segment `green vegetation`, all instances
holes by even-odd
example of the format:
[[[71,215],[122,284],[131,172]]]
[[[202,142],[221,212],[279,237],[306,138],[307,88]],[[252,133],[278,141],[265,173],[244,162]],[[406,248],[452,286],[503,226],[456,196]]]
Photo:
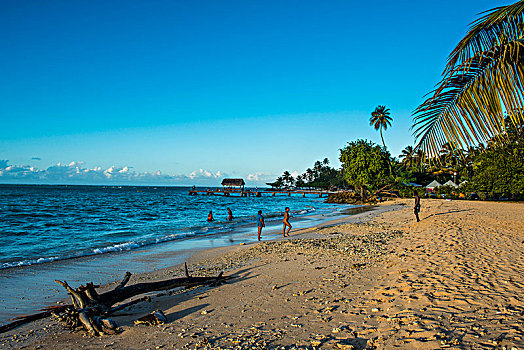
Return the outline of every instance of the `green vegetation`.
[[[328,158],[326,158],[322,161],[315,161],[313,168],[309,168],[302,174],[297,175],[295,179],[288,171],[286,171],[272,183],[266,183],[272,187],[280,189],[295,188],[307,188],[330,189],[337,187],[337,188],[343,185],[343,179],[340,170],[330,167]]]
[[[471,185],[467,188],[476,192],[487,192],[492,199],[500,196],[512,199],[522,199],[524,196],[524,128],[521,126],[509,128],[508,135],[509,140],[506,142],[494,141],[488,148],[478,154],[473,163],[473,173]]]
[[[345,180],[359,191],[362,200],[366,200],[368,190],[375,190],[391,182],[390,163],[390,154],[384,148],[365,140],[358,140],[353,142],[349,142],[344,148],[340,150],[340,160],[342,164],[342,173]]]
[[[509,113],[509,124],[517,125],[524,120],[524,115],[518,111],[523,109],[524,88],[524,1],[519,1],[514,4],[495,8],[484,13],[484,15],[474,22],[467,33],[450,55],[444,71],[442,80],[426,101],[419,106],[414,113],[414,136],[420,138],[415,148],[423,151],[430,157],[437,157],[440,149],[447,143],[452,149],[466,149],[493,139],[503,137],[508,126],[503,113]]]
[[[391,157],[385,145],[382,130],[391,125],[390,111],[384,106],[379,106],[371,113],[370,124],[380,132],[383,148],[367,140],[351,141],[340,152],[341,169],[331,168],[327,159],[315,163],[314,167],[294,179],[287,171],[271,185],[280,188],[302,187],[329,188],[335,187],[351,190],[337,195],[336,201],[347,202],[373,200],[378,196],[411,196],[414,189],[425,190],[420,188],[435,180],[443,184],[450,180],[461,186],[442,186],[435,189],[431,196],[453,198],[508,199],[524,200],[524,0],[511,5],[496,8],[486,12],[473,23],[466,36],[451,53],[441,81],[425,102],[414,111],[414,134],[418,140],[416,145],[406,147],[399,156],[399,160]]]
[[[348,143],[340,152],[341,169],[335,169],[329,165],[329,159],[315,162],[314,166],[294,178],[287,170],[275,182],[267,184],[281,189],[299,188],[342,189],[350,191],[339,195],[334,200],[339,202],[374,201],[379,197],[389,196],[410,197],[415,189],[424,194],[426,190],[415,185],[425,186],[434,180],[442,184],[450,180],[461,185],[457,188],[450,186],[436,188],[432,195],[437,197],[456,198],[471,198],[473,192],[483,199],[506,199],[520,200],[524,199],[524,122],[517,126],[512,126],[508,128],[503,141],[497,137],[484,144],[464,150],[454,150],[446,144],[440,149],[437,157],[427,158],[421,150],[415,152],[413,146],[407,146],[402,152],[398,159],[392,158],[385,148],[366,140],[359,140]]]

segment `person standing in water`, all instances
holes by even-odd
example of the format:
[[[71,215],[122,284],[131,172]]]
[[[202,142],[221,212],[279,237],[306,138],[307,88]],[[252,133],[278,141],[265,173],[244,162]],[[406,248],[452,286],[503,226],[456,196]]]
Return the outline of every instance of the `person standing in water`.
[[[414,191],[415,202],[414,205],[414,212],[417,222],[420,222],[419,215],[418,215],[420,211],[420,198],[417,191]]]
[[[207,221],[210,222],[214,221],[214,220],[213,216],[212,211],[210,211],[207,218]]]
[[[233,217],[233,216],[232,212],[230,208],[227,208],[228,218],[227,220],[230,221],[232,221]]]
[[[285,210],[283,222],[283,237],[289,236],[289,231],[290,231],[292,227],[290,223],[289,222],[289,218],[292,217],[289,212],[291,208],[287,207],[286,206]],[[288,227],[287,232],[286,231],[286,227]]]
[[[261,239],[261,232],[263,227],[265,227],[264,217],[262,215],[262,210],[259,210],[256,219],[257,224],[258,228],[258,241],[262,240]]]

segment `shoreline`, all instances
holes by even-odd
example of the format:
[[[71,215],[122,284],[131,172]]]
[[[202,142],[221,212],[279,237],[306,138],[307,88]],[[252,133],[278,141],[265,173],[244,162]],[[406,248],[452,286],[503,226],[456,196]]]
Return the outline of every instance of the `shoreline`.
[[[168,269],[187,261],[190,257],[199,251],[234,245],[241,243],[249,244],[256,241],[256,229],[254,225],[243,224],[236,227],[234,231],[226,233],[198,235],[178,240],[164,242],[135,249],[83,256],[67,259],[57,260],[44,263],[0,269],[0,283],[9,287],[0,289],[0,325],[6,324],[14,317],[35,313],[43,307],[63,304],[68,298],[67,293],[53,281],[57,278],[83,284],[90,282],[100,285],[111,284],[113,280],[117,280],[128,271],[138,274],[148,273],[154,270]],[[334,220],[340,216],[346,216],[341,212],[352,208],[339,209],[326,214],[309,214],[298,216],[295,221],[297,226],[302,227]],[[263,234],[272,239],[278,239],[281,219],[269,219]]]
[[[192,275],[213,275],[221,269],[234,278],[220,287],[202,287],[150,293],[151,301],[138,304],[112,317],[124,329],[122,334],[93,338],[70,332],[54,319],[41,320],[0,335],[0,344],[6,348],[93,348],[130,349],[161,348],[190,349],[300,349],[389,349],[393,348],[414,349],[463,349],[522,348],[524,344],[522,317],[524,310],[524,221],[521,214],[524,204],[434,200],[422,201],[421,223],[414,223],[411,199],[379,204],[375,210],[350,217],[351,222],[342,221],[293,232],[290,238],[209,250],[195,254],[188,262]],[[169,321],[159,326],[135,326],[132,321],[157,309],[163,310]],[[132,276],[132,282],[155,280],[183,273],[179,265],[167,269]]]

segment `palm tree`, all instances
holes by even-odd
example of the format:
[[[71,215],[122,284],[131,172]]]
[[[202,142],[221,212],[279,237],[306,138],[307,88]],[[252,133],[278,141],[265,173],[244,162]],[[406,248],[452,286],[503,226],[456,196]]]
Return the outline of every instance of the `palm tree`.
[[[511,5],[499,7],[487,11],[472,24],[467,34],[451,53],[444,71],[442,80],[426,101],[421,104],[414,112],[414,135],[419,140],[415,149],[422,149],[430,158],[437,156],[442,145],[448,142],[453,149],[463,149],[496,138],[503,138],[507,126],[504,117],[505,110],[514,126],[524,120],[524,115],[519,112],[524,106],[524,0]]]
[[[425,164],[426,159],[426,155],[425,154],[422,150],[419,150],[415,152],[415,163],[417,164],[418,168],[419,171],[422,172],[424,171],[426,167],[426,162]]]
[[[453,152],[453,150],[450,144],[449,143],[444,143],[439,151],[439,162],[445,166],[449,166],[450,165]]]
[[[380,134],[384,148],[386,148],[383,137],[382,133],[382,129],[386,130],[389,125],[390,127],[392,118],[390,116],[390,110],[383,106],[379,105],[371,114],[372,116],[370,119],[370,125],[374,126],[375,130],[380,130]]]
[[[413,147],[409,145],[403,149],[399,158],[404,160],[401,162],[409,168],[411,168],[412,167],[415,160],[415,158],[413,152]]]
[[[311,168],[307,168],[306,173],[305,173],[307,181],[309,182],[313,181],[314,177],[314,173],[312,169]]]
[[[314,163],[313,170],[315,178],[316,179],[321,176],[322,170],[322,163],[319,161],[317,161]]]
[[[303,187],[304,183],[304,175],[299,175],[301,174],[297,175],[296,179],[295,180],[295,185],[298,189],[299,188]]]

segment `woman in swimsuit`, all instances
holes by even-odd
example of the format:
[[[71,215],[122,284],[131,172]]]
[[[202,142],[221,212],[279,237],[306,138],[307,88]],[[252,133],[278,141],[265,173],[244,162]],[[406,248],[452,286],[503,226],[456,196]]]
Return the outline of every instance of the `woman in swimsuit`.
[[[283,222],[283,237],[289,236],[289,231],[290,231],[292,227],[290,223],[289,222],[289,218],[292,217],[289,212],[291,208],[287,207],[286,206]],[[286,231],[286,226],[288,227],[287,232]]]
[[[262,212],[260,209],[256,218],[256,220],[258,228],[258,241],[262,240],[261,239],[261,232],[263,227],[265,227],[264,217],[262,216]]]

